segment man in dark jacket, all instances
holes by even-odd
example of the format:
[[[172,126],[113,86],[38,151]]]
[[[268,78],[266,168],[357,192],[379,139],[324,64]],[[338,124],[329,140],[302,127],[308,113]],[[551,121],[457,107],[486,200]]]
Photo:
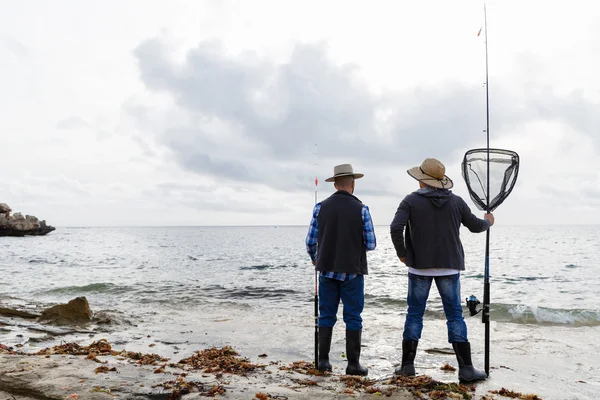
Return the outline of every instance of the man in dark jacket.
[[[343,164],[334,167],[334,175],[325,181],[333,183],[337,191],[324,201],[315,205],[309,231],[306,240],[307,251],[319,274],[319,355],[318,370],[323,371],[331,371],[332,367],[329,361],[329,356],[333,327],[336,322],[340,298],[343,304],[343,316],[346,327],[346,352],[348,363],[346,370],[346,375],[368,375],[368,370],[359,363],[361,344],[362,322],[361,314],[364,306],[364,275],[368,274],[366,251],[376,249],[376,239],[369,208],[353,195],[356,179],[363,177],[361,173],[354,173],[351,164]]]
[[[400,367],[396,368],[395,375],[415,376],[414,360],[423,325],[423,317],[432,281],[434,280],[440,294],[447,321],[448,340],[453,346],[459,366],[459,381],[470,382],[485,379],[487,375],[472,366],[470,344],[467,337],[467,328],[462,315],[462,306],[460,290],[460,271],[464,270],[464,253],[459,234],[461,224],[465,226],[472,232],[477,233],[485,231],[495,222],[492,214],[486,214],[482,220],[476,217],[462,198],[452,193],[453,182],[445,174],[445,166],[436,159],[428,158],[422,164],[407,171],[410,176],[419,181],[420,189],[406,196],[400,204],[391,226],[391,237],[398,256],[403,263],[409,267],[408,276],[407,314],[404,327],[402,347],[402,362]]]

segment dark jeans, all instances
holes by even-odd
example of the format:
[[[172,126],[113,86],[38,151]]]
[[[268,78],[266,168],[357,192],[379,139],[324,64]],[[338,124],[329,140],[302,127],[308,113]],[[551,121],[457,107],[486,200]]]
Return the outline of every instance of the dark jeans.
[[[358,330],[362,329],[362,320],[361,316],[364,306],[364,275],[360,275],[348,281],[341,281],[321,276],[319,276],[319,326],[326,327],[333,327],[337,320],[337,314],[340,298],[343,304],[343,318],[347,329],[352,330]]]
[[[460,291],[460,274],[434,277],[417,275],[410,273],[408,275],[409,280],[407,301],[408,305],[408,310],[404,327],[403,339],[419,341],[423,327],[423,317],[432,281],[435,280],[438,291],[442,299],[443,307],[447,321],[448,335],[448,339],[449,343],[462,342],[467,342],[467,328],[462,313],[462,307]]]

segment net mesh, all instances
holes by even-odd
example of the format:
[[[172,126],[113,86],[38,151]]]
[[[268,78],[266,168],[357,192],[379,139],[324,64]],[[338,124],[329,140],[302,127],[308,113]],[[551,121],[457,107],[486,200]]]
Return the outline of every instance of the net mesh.
[[[489,197],[489,212],[495,210],[508,196],[512,190],[516,182],[519,166],[519,157],[517,153],[509,150],[495,149],[489,149],[489,193],[487,193],[488,187],[487,183],[488,177],[487,172],[488,148],[469,150],[465,155],[462,164],[462,174],[468,188],[470,196],[478,209],[486,211]]]

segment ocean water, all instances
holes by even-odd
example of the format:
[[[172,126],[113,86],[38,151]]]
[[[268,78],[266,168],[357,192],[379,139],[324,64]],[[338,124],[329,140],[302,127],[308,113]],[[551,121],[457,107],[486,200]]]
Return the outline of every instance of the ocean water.
[[[20,319],[1,317],[0,344],[24,344],[23,350],[32,351],[65,340],[91,341],[102,337],[130,350],[157,352],[170,357],[185,357],[198,348],[230,344],[252,359],[265,352],[271,361],[313,360],[314,322],[314,271],[303,246],[307,227],[135,227],[131,228],[60,228],[46,237],[0,238],[0,306],[38,310],[85,295],[93,311],[106,313],[114,322],[109,325],[94,325],[49,338]],[[491,232],[491,378],[478,386],[478,395],[501,387],[540,395],[543,399],[600,399],[600,261],[600,226],[493,227]],[[406,308],[407,269],[396,258],[387,226],[377,226],[378,249],[368,254],[370,272],[365,283],[366,298],[361,361],[369,367],[371,377],[389,376],[400,359],[402,329]],[[429,374],[442,381],[456,381],[456,375],[438,369],[446,362],[457,365],[447,338],[440,298],[432,286],[423,334],[416,361],[417,372]],[[461,278],[463,299],[474,293],[482,301],[485,234],[473,234],[464,229],[461,234],[468,264]],[[483,326],[479,315],[471,318],[464,307],[476,367],[483,368]],[[331,355],[335,372],[344,372],[344,327],[340,306]]]

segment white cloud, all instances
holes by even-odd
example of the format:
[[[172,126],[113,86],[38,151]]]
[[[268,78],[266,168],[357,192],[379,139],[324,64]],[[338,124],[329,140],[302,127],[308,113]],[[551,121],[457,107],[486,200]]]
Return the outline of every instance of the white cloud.
[[[307,224],[312,204],[313,178],[317,169],[322,182],[335,163],[351,162],[367,176],[357,184],[357,195],[371,207],[376,223],[388,225],[401,198],[416,186],[404,170],[429,156],[441,158],[456,183],[456,192],[466,197],[458,166],[466,149],[485,145],[484,61],[483,38],[475,36],[483,20],[480,1],[419,3],[399,2],[285,2],[256,0],[197,2],[86,2],[38,3],[34,14],[25,3],[11,3],[0,16],[0,88],[0,157],[4,166],[0,171],[1,201],[56,225]],[[600,218],[590,211],[599,205],[600,116],[597,112],[600,95],[600,45],[599,10],[582,1],[566,3],[489,1],[491,146],[511,148],[521,154],[522,166],[516,189],[497,213],[501,223],[600,223]],[[319,195],[324,198],[331,188],[321,184]],[[319,158],[314,157],[314,142],[318,142]]]

